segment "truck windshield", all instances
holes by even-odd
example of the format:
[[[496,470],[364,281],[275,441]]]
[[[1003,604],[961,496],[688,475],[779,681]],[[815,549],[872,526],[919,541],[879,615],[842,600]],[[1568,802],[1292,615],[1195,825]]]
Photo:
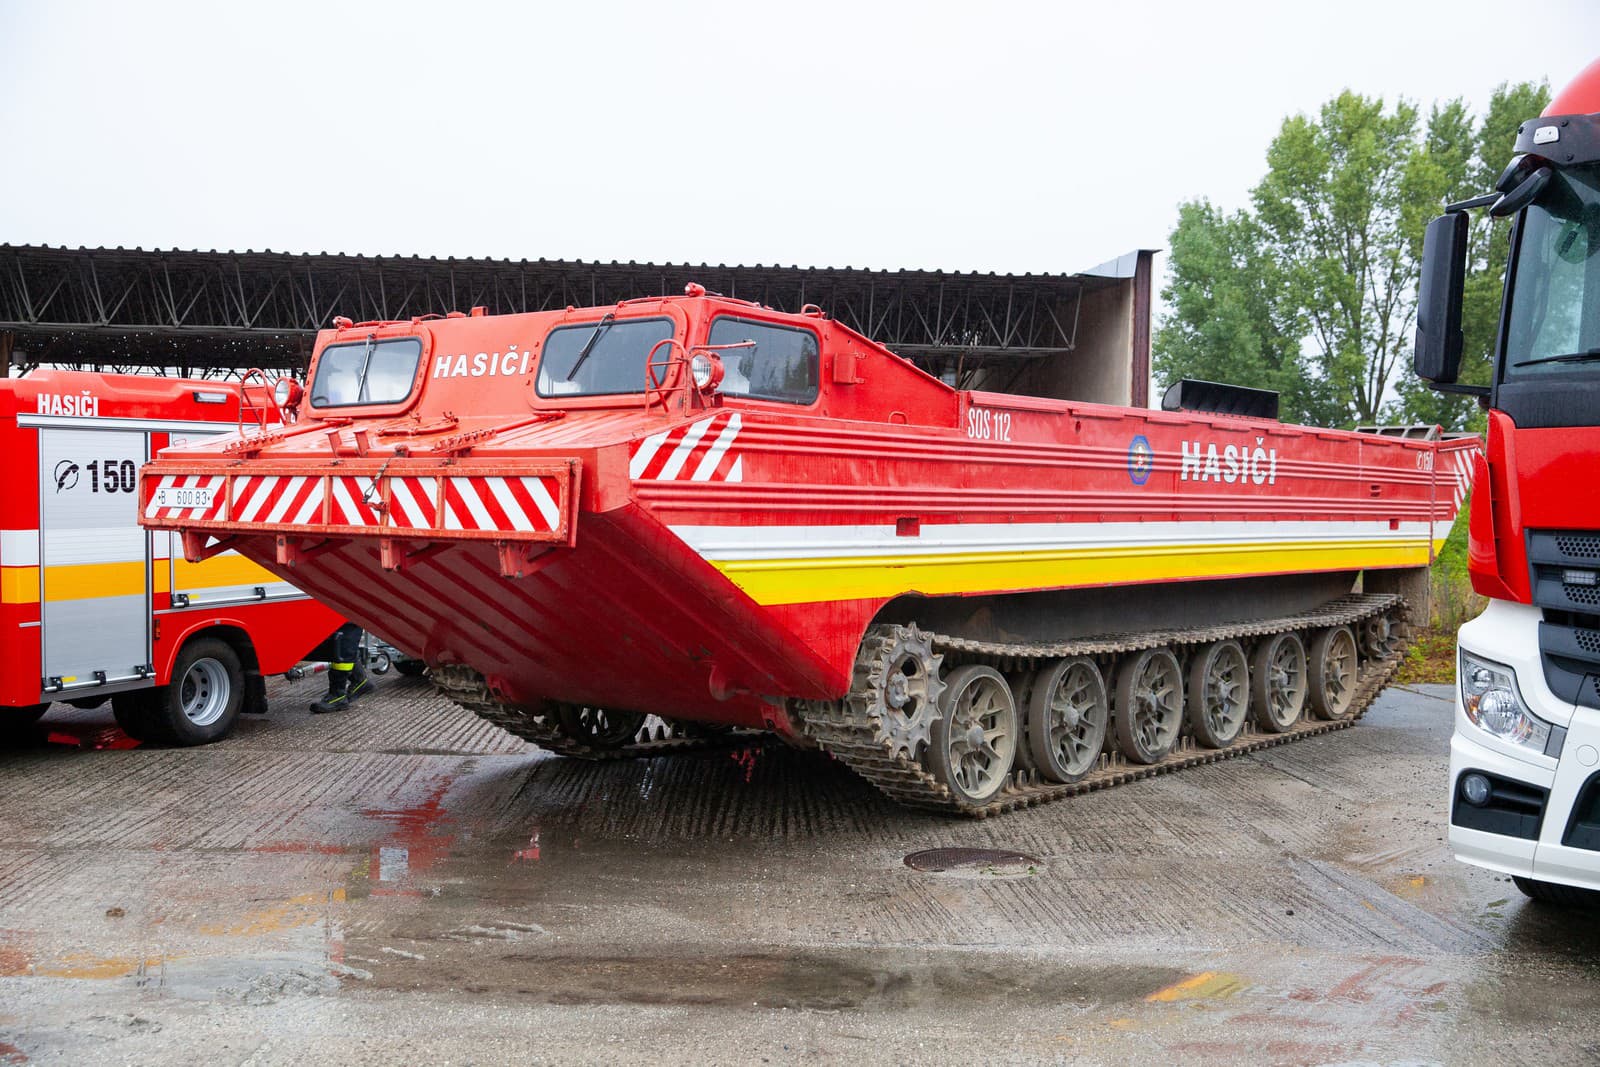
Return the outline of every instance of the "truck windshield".
[[[539,365],[536,387],[539,396],[548,397],[635,394],[644,392],[646,358],[656,344],[674,335],[674,323],[666,318],[619,320],[609,315],[600,320],[552,329],[545,342]],[[658,361],[665,361],[670,354],[664,346],[657,354]]]
[[[1538,200],[1527,208],[1522,222],[1512,282],[1502,381],[1530,381],[1553,374],[1600,374],[1600,166],[1558,170]]]
[[[316,408],[399,403],[411,393],[422,348],[420,339],[413,337],[381,339],[370,336],[362,341],[327,346],[319,358],[310,391],[310,402]]]

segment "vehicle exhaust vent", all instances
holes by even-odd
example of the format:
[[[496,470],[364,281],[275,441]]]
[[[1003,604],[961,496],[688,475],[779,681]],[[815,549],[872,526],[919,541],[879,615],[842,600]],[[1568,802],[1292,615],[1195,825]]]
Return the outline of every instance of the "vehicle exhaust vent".
[[[1162,410],[1173,412],[1183,411],[1275,420],[1279,417],[1279,392],[1191,379],[1182,379],[1170,386],[1164,394],[1161,405]]]

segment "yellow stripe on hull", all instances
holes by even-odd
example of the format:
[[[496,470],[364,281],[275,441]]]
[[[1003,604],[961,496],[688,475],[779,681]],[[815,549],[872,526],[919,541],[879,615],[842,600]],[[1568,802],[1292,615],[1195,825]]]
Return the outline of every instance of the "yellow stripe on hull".
[[[911,592],[933,595],[988,593],[1254,575],[1425,566],[1431,563],[1429,544],[1411,538],[1388,541],[1333,542],[1329,541],[1086,549],[1045,551],[714,561],[713,565],[759,604],[768,605],[885,598]]]

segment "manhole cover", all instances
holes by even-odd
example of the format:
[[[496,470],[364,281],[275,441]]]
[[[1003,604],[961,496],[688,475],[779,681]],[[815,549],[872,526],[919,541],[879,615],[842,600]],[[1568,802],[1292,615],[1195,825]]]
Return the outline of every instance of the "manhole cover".
[[[911,853],[904,858],[905,865],[917,871],[932,873],[957,873],[998,876],[1027,876],[1045,869],[1042,861],[1023,853],[1007,850],[979,848],[938,848]]]

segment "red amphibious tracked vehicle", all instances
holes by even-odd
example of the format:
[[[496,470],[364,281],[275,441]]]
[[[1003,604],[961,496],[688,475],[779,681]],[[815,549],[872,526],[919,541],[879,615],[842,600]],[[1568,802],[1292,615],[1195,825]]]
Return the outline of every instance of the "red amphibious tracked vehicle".
[[[143,523],[181,532],[190,558],[236,549],[428,662],[435,683],[464,706],[555,752],[592,757],[655,753],[737,727],[823,747],[896,799],[980,815],[1349,724],[1391,674],[1431,558],[1461,503],[1469,442],[1454,444],[1287,426],[1275,420],[1275,397],[1255,415],[1157,411],[952,387],[813,308],[789,314],[689,286],[686,296],[625,301],[608,308],[337,324],[319,337],[306,394],[284,381],[277,395],[290,428],[165,453],[142,471]],[[1220,396],[1225,408],[1261,395],[1187,385],[1177,393]]]

